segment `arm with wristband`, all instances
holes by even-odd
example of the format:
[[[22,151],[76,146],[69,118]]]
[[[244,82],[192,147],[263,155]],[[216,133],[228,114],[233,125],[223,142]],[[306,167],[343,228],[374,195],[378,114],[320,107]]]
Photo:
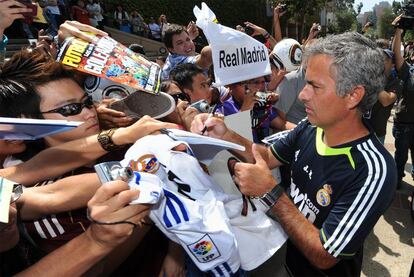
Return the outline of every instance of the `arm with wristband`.
[[[273,49],[277,42],[265,29],[254,24],[250,22],[246,21],[244,24],[248,27],[252,28],[254,31],[252,35],[252,36],[261,35],[270,43],[270,48]]]

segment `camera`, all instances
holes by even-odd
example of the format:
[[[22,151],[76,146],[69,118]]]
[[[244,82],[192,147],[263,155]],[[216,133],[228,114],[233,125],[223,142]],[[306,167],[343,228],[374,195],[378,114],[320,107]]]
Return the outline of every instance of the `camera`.
[[[255,96],[258,97],[260,102],[267,102],[267,94],[268,93],[259,91],[255,93]]]
[[[201,113],[208,113],[210,110],[210,106],[207,101],[208,100],[202,99],[204,100],[200,100],[190,105],[190,107],[192,107],[196,109]]]
[[[247,25],[244,29],[245,33],[250,36],[254,33],[254,29],[252,27],[248,26]]]
[[[401,18],[397,25],[397,27],[405,30],[410,30],[408,29],[414,30],[414,1],[412,0],[410,0],[408,3],[402,6],[403,13]]]
[[[280,4],[281,9],[280,10],[281,14],[282,13],[288,10],[287,4]]]
[[[96,164],[94,168],[102,184],[114,180],[122,180],[129,183],[128,184],[131,190],[139,189],[140,193],[139,197],[131,201],[129,204],[156,204],[160,199],[163,195],[162,184],[161,180],[156,175],[148,173],[142,172],[135,172],[129,167],[123,167],[120,162],[116,161],[111,162],[107,162]],[[134,177],[135,174],[135,182],[130,182]]]
[[[124,180],[122,181],[127,181],[132,178],[134,174],[132,169],[129,167],[124,167],[119,163],[121,162],[113,161],[112,162],[108,162],[100,163],[95,165],[94,168],[102,184],[111,181],[119,179]]]

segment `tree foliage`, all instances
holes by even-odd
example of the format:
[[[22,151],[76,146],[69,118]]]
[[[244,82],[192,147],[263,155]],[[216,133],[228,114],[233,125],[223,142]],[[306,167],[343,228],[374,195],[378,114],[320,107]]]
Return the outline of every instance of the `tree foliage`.
[[[205,2],[215,13],[219,22],[227,26],[236,26],[237,24],[241,24],[245,21],[251,21],[257,24],[268,28],[271,24],[271,18],[266,17],[265,0],[257,0],[253,1],[249,0],[228,0],[224,1],[218,0],[204,0],[202,1],[182,0],[111,0],[105,0],[110,15],[112,15],[116,5],[121,3],[128,12],[136,9],[144,18],[147,22],[150,17],[158,18],[162,14],[166,14],[169,22],[187,25],[190,20],[195,20],[193,13],[193,7],[197,4],[200,8],[201,2]]]
[[[409,41],[413,41],[414,43],[414,32],[411,30],[407,30],[405,33],[404,37],[404,41],[409,42]]]
[[[320,11],[327,5],[333,5],[335,11],[338,11],[339,22],[334,29],[338,32],[351,29],[356,24],[355,11],[353,10],[354,0],[283,0],[288,6],[288,13],[282,17],[282,23],[285,27],[288,21],[299,29],[298,39],[305,37],[313,22],[319,22]],[[201,4],[202,0],[124,0],[104,0],[106,5],[107,13],[111,17],[117,4],[121,3],[128,12],[130,12],[136,9],[144,18],[148,22],[150,17],[158,18],[160,14],[166,14],[169,22],[186,25],[191,20],[195,19],[192,11],[194,6]],[[227,26],[233,27],[246,21],[250,21],[265,28],[270,31],[272,24],[272,18],[266,16],[266,0],[203,0],[215,13],[220,23]],[[279,2],[282,0],[273,0]],[[352,12],[355,15],[351,16]]]
[[[353,9],[354,1],[355,0],[335,0],[333,1],[336,9],[339,10],[343,11],[344,10],[349,10]]]
[[[335,12],[335,16],[336,20],[335,21],[329,28],[331,33],[342,33],[347,31],[356,30],[357,23],[355,10],[347,8]]]
[[[382,15],[378,20],[377,27],[378,31],[378,35],[382,38],[388,39],[392,36],[394,32],[394,28],[391,24],[394,19],[396,16],[393,12],[391,8],[385,8]]]
[[[357,7],[357,14],[360,14],[363,7],[363,3],[361,2],[360,2]]]

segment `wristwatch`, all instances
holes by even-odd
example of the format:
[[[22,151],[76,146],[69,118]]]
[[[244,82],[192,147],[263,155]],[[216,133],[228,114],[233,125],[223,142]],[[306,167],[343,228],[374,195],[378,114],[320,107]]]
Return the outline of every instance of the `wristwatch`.
[[[262,196],[260,197],[260,201],[264,206],[270,210],[277,202],[280,197],[284,191],[283,187],[279,185],[276,185],[272,190],[266,193]]]
[[[100,132],[97,138],[98,141],[103,149],[109,152],[120,148],[120,146],[116,145],[112,140],[112,136],[116,130],[116,128],[113,128],[109,130],[104,130]]]

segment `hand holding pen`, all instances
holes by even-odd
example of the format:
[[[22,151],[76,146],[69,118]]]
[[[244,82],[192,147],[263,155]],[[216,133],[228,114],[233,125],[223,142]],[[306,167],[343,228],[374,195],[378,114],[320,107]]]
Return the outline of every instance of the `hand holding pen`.
[[[215,112],[216,112],[216,110],[218,106],[216,103],[212,108],[211,106],[211,109],[209,113],[208,117],[206,121],[213,117]],[[205,124],[201,132],[201,135],[205,135],[204,134],[207,130],[208,127]]]

